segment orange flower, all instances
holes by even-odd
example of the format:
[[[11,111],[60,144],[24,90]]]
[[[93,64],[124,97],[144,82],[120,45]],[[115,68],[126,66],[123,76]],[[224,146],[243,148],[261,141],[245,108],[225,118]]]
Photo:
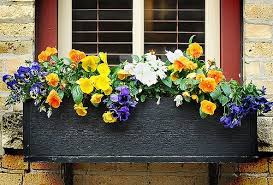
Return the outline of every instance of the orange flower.
[[[203,48],[197,43],[193,43],[189,45],[187,49],[187,54],[194,58],[199,58],[203,53]]]
[[[57,53],[57,49],[53,47],[51,48],[52,47],[47,47],[45,51],[46,52],[48,56],[56,55]]]
[[[207,76],[211,78],[214,78],[217,84],[223,80],[224,78],[224,76],[222,72],[221,71],[213,70],[209,70]]]
[[[53,87],[54,87],[58,86],[59,80],[59,79],[58,75],[54,73],[51,73],[47,75],[46,78],[47,84]]]
[[[38,56],[38,61],[41,63],[49,60],[49,55],[44,51],[42,51]]]
[[[53,89],[54,90],[51,90],[46,100],[46,104],[47,102],[51,107],[56,108],[57,108],[61,105],[60,104],[62,101],[57,92]]]
[[[86,54],[85,53],[78,50],[72,49],[69,53],[69,58],[73,61],[77,63],[81,61],[82,59],[86,57]]]
[[[197,74],[196,76],[196,80],[201,81],[206,78],[204,74]]]
[[[201,103],[201,111],[206,114],[213,115],[216,108],[216,104],[213,103],[207,100],[203,100]]]
[[[185,57],[180,57],[178,60],[174,61],[173,66],[175,71],[179,71],[180,72],[185,69],[187,69],[188,63],[189,65],[189,60]]]
[[[203,92],[208,93],[213,92],[215,89],[217,85],[217,84],[214,78],[205,78],[200,82],[199,87]]]

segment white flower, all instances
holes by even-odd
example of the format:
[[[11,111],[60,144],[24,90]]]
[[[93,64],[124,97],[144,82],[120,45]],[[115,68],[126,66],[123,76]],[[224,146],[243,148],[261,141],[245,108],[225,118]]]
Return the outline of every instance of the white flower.
[[[133,72],[135,66],[133,66],[135,65],[131,63],[127,63],[124,67],[125,72],[130,73],[128,74],[134,75]]]
[[[170,62],[173,63],[181,57],[184,56],[182,51],[178,49],[177,48],[174,52],[168,51],[166,51],[166,54],[165,54]]]
[[[161,96],[160,98],[159,96],[156,104],[159,105],[160,105]]]
[[[182,95],[177,95],[174,100],[176,103],[176,107],[180,107],[178,106],[182,105],[183,101],[183,99]]]
[[[150,86],[157,83],[157,76],[155,72],[154,72],[149,64],[145,63],[138,63],[135,67],[133,73],[135,76],[137,80],[138,80],[145,85]]]

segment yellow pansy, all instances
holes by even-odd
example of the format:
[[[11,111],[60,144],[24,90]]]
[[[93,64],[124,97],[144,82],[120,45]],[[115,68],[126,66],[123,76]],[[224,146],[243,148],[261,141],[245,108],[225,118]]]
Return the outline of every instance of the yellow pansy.
[[[89,94],[93,91],[94,87],[93,88],[92,80],[89,78],[80,78],[76,83],[80,85],[80,89],[81,89],[83,93]]]
[[[111,86],[106,90],[104,92],[105,95],[110,95],[111,94],[113,90]]]
[[[185,97],[190,97],[190,93],[187,91],[186,91],[182,93],[182,96]]]
[[[55,73],[51,73],[46,76],[46,80],[48,85],[53,87],[57,87],[59,83],[59,78],[57,74]]]
[[[107,78],[109,77],[103,75],[99,75],[98,77],[97,75],[96,84],[96,88],[101,90],[104,91],[105,91],[110,88],[111,82],[110,78]]]
[[[82,67],[85,71],[90,72],[90,68],[93,73],[95,71],[100,60],[99,57],[95,56],[88,56],[86,57],[81,60],[82,64]]]
[[[194,100],[198,103],[199,99],[197,95],[193,94],[192,96],[191,94],[191,98]]]
[[[99,76],[91,76],[90,79],[92,83],[93,86],[97,89],[98,89],[96,85],[96,84],[98,77]]]
[[[117,72],[117,75],[119,80],[123,80],[127,78],[129,75],[125,70],[121,69]]]
[[[107,53],[101,52],[99,52],[99,56],[102,61],[107,64]]]
[[[172,72],[170,75],[170,77],[172,81],[177,81],[175,80],[179,79],[179,76],[177,72]]]
[[[83,107],[83,103],[79,103],[81,104],[76,104],[74,105],[74,109],[79,116],[85,116],[87,113],[87,107]]]
[[[101,102],[102,98],[102,97],[105,95],[96,93],[94,94],[93,94],[91,98],[91,102],[93,105],[97,105]]]
[[[190,73],[185,77],[188,78],[192,78],[192,79],[196,77],[196,73]]]
[[[117,121],[117,118],[114,118],[111,112],[110,111],[106,111],[108,112],[105,112],[102,116],[105,123],[113,123]]]
[[[100,75],[108,76],[110,73],[111,72],[109,66],[105,63],[101,63],[103,64],[99,64],[97,68],[98,71]]]

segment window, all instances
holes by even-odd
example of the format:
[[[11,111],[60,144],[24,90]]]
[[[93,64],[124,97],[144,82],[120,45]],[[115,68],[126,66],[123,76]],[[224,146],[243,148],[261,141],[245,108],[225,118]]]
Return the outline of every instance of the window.
[[[89,54],[96,54],[100,51],[107,51],[109,56],[109,60],[111,64],[117,64],[121,61],[129,59],[131,54],[136,54],[140,55],[152,51],[162,58],[165,58],[165,50],[186,49],[188,40],[192,34],[196,35],[195,41],[200,43],[206,51],[206,42],[213,42],[214,48],[220,47],[220,38],[216,39],[215,35],[219,35],[220,25],[219,11],[220,7],[218,0],[212,0],[214,7],[214,13],[206,14],[205,4],[205,0],[119,0],[115,1],[103,0],[95,0],[91,1],[79,0],[59,0],[59,25],[59,48],[64,51],[72,48],[81,50]],[[214,39],[205,39],[205,30],[206,16],[218,17],[214,26]],[[216,55],[210,56],[219,62],[220,51]],[[72,12],[72,20],[67,16],[68,12]],[[69,1],[72,2],[72,8],[67,5]],[[72,40],[67,39],[69,34]],[[64,49],[60,47],[64,43]],[[213,25],[208,21],[209,26]],[[69,18],[72,24],[68,22]],[[63,40],[61,35],[65,36]],[[211,18],[206,19],[211,21]]]
[[[36,5],[36,52],[41,51],[47,45],[58,46],[60,56],[65,56],[71,48],[81,49],[90,54],[96,53],[100,50],[106,50],[111,57],[112,64],[117,64],[121,60],[125,60],[131,53],[140,55],[147,51],[154,50],[159,55],[163,56],[164,50],[178,48],[185,49],[187,40],[190,35],[195,34],[197,41],[203,44],[205,51],[205,57],[214,58],[220,66],[220,57],[221,59],[221,65],[227,78],[239,79],[239,74],[241,71],[241,57],[242,50],[240,40],[241,36],[242,0],[211,0],[207,1],[203,0],[118,0],[114,1],[104,0],[94,0],[90,1],[78,0],[40,0]]]

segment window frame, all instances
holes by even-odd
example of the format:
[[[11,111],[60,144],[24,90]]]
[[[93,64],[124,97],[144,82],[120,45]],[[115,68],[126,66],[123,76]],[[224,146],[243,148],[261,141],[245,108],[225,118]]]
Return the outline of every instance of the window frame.
[[[243,52],[242,43],[243,23],[242,18],[243,0],[211,0],[206,2],[206,11],[211,13],[209,16],[220,14],[213,20],[209,19],[213,22],[208,24],[208,17],[206,12],[205,26],[205,45],[206,57],[209,57],[219,62],[228,80],[230,78],[240,81],[242,77],[242,50]],[[72,0],[40,0],[36,5],[36,54],[43,50],[47,46],[57,46],[59,49],[59,56],[65,56],[72,46],[72,11],[67,14],[67,9],[72,9]],[[141,55],[144,51],[144,0],[133,0],[133,15],[139,15],[137,16],[133,16],[133,54]],[[219,11],[210,11],[214,9],[214,7],[207,4],[209,2],[213,2],[215,3],[219,2]],[[219,31],[213,32],[209,30],[216,28],[209,25],[217,25],[219,21]],[[210,39],[215,37],[215,33],[219,35],[216,39]],[[66,17],[66,21],[61,20],[64,15]],[[59,11],[66,11],[65,14]],[[230,61],[234,62],[230,66]],[[214,47],[217,43],[218,47]],[[70,27],[71,29],[66,29]]]

